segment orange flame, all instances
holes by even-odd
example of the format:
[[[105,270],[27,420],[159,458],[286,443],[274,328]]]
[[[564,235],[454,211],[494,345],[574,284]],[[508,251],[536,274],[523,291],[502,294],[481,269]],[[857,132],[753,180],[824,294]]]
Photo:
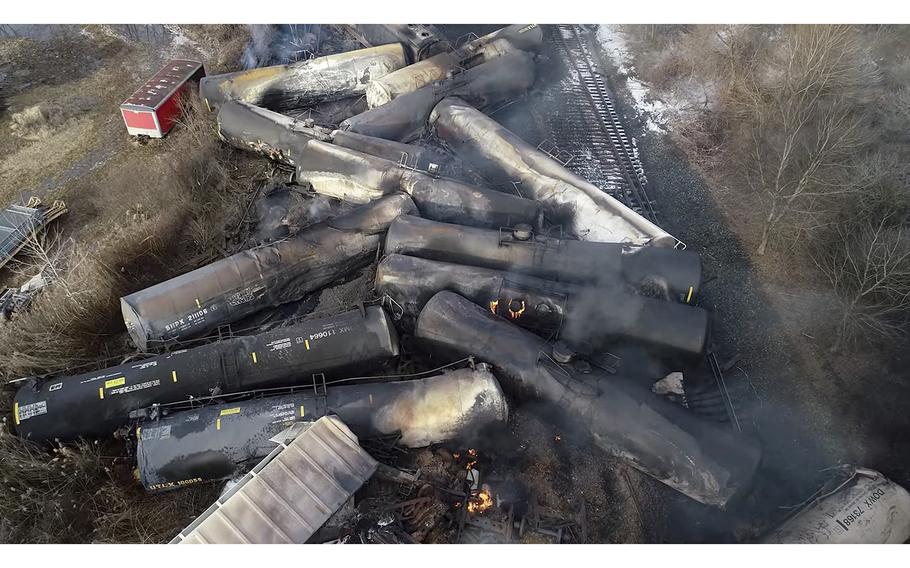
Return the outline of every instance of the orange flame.
[[[483,487],[477,495],[468,502],[468,513],[481,513],[490,508],[493,504],[493,499],[488,487]]]
[[[496,299],[495,300],[491,300],[489,303],[489,307],[492,313],[496,315],[497,311],[499,301],[500,300]]]
[[[514,319],[518,318],[524,313],[526,309],[526,305],[524,300],[520,300],[521,307],[516,311],[511,310],[511,304],[510,302],[509,312],[510,316]]]

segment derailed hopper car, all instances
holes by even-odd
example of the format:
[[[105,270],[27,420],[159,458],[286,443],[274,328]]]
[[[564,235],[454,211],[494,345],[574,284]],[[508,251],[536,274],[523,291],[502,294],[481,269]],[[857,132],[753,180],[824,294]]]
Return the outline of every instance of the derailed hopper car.
[[[701,283],[701,259],[695,252],[669,248],[637,247],[613,243],[600,243],[551,237],[543,234],[534,234],[530,227],[505,228],[495,231],[437,222],[403,214],[390,225],[384,249],[387,254],[398,253],[435,260],[517,272],[556,281],[580,283],[627,284],[638,288],[658,290],[687,304],[693,300]]]
[[[295,385],[303,378],[316,373],[323,373],[328,381],[359,371],[369,370],[398,355],[398,337],[384,309],[374,306],[362,313],[356,310],[329,317],[310,320],[257,335],[241,336],[74,376],[30,380],[17,391],[14,402],[14,422],[20,436],[36,441],[104,437],[128,423],[130,412],[157,403],[179,402],[194,398],[246,390]]]
[[[192,483],[217,480],[232,476],[253,460],[263,457],[275,446],[269,439],[298,420],[311,421],[327,415],[337,415],[360,438],[399,435],[397,443],[405,447],[421,447],[450,440],[468,441],[492,425],[503,425],[507,420],[508,408],[499,385],[487,366],[480,365],[475,368],[464,368],[425,378],[398,381],[329,386],[324,391],[304,388],[295,393],[257,398],[178,411],[159,419],[143,422],[138,429],[137,459],[142,483],[149,490],[167,489]]]
[[[149,343],[200,337],[217,328],[263,309],[303,298],[307,294],[367,264],[372,260],[389,224],[402,213],[417,213],[413,202],[406,194],[394,194],[335,218],[318,224],[287,239],[242,252],[169,280],[121,298],[121,307],[126,326],[135,344],[143,351]]]
[[[541,338],[508,322],[453,292],[443,291],[434,296],[424,307],[417,322],[416,337],[436,348],[474,356],[492,364],[506,391],[550,403],[587,430],[598,446],[626,460],[636,468],[701,503],[723,507],[732,499],[749,491],[761,456],[760,448],[750,439],[699,418],[682,407],[655,395],[646,387],[626,378],[594,372],[582,373],[570,364],[557,363],[552,348]]]

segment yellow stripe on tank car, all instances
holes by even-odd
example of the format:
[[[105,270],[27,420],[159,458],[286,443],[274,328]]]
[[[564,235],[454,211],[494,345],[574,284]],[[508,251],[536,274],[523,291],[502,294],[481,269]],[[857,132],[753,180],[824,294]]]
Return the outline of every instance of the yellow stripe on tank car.
[[[691,299],[693,295],[694,287],[690,285],[686,301],[687,304],[690,303]]]
[[[220,418],[217,418],[216,421],[216,430],[220,430],[221,428],[221,422]]]
[[[99,398],[103,400],[104,398],[104,387],[99,387]]]
[[[310,350],[310,344],[308,339],[306,339],[305,342],[305,346],[306,350]]]
[[[14,414],[15,424],[20,426],[20,422],[19,405],[17,401],[15,404],[14,402]],[[301,408],[301,416],[302,414],[302,406]]]
[[[171,373],[172,379],[172,380],[175,384],[177,381],[177,374],[175,370],[172,370],[172,375]]]
[[[257,356],[256,352],[252,352],[251,356],[254,364],[258,363]]]

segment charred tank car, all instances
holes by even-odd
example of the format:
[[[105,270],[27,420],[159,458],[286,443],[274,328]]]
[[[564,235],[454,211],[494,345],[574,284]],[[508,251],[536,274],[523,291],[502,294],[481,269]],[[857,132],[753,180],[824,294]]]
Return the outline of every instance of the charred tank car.
[[[373,305],[362,312],[356,310],[329,317],[310,320],[257,335],[243,335],[75,376],[32,379],[19,388],[14,400],[14,421],[19,435],[32,441],[67,440],[108,436],[129,422],[129,412],[155,404],[185,401],[195,398],[247,390],[296,385],[316,374],[322,374],[330,381],[355,372],[368,371],[398,355],[398,341],[396,332],[384,310]]]
[[[440,350],[475,356],[491,364],[507,392],[552,404],[590,433],[594,442],[605,450],[626,460],[636,468],[695,500],[708,505],[723,507],[732,499],[749,491],[761,456],[758,446],[750,439],[737,435],[717,424],[700,419],[682,407],[655,395],[646,387],[626,378],[601,373],[575,363],[569,354],[557,352],[542,339],[452,292],[442,291],[426,304],[418,319],[415,337]]]
[[[455,292],[520,326],[549,334],[553,333],[580,350],[604,351],[613,343],[628,341],[642,344],[670,363],[693,361],[703,356],[708,332],[708,313],[701,308],[644,297],[629,291],[625,286],[584,286],[484,268],[435,261],[391,253],[381,261],[376,271],[375,286],[377,291],[394,301],[390,305],[401,310],[395,317],[406,316],[405,321],[412,322],[432,296],[444,289]]]
[[[484,177],[494,184],[504,181],[520,182],[523,193],[534,199],[546,204],[577,238],[588,241],[622,243],[671,247],[677,245],[677,240],[659,227],[624,205],[599,188],[568,170],[554,160],[460,98],[452,97],[441,100],[429,117],[436,136],[452,148],[465,162],[473,164]]]
[[[536,202],[505,193],[471,186],[451,179],[437,178],[395,162],[336,145],[311,139],[303,148],[297,159],[297,180],[309,183],[315,192],[355,203],[364,203],[390,193],[400,191],[410,195],[421,214],[432,219],[483,227],[497,227],[509,223],[526,223],[536,227],[542,222],[543,214],[540,205]]]
[[[400,43],[386,45],[310,59],[290,64],[256,68],[227,74],[209,76],[200,81],[200,96],[209,109],[214,110],[228,100],[237,100],[281,112],[348,97],[363,95],[370,80],[383,76],[406,65],[406,55]]]
[[[330,414],[337,415],[361,440],[381,436],[398,436],[398,443],[406,447],[419,447],[450,440],[469,441],[491,426],[502,426],[507,420],[508,408],[497,380],[484,364],[472,368],[465,368],[426,378],[400,381],[331,386],[318,393],[312,389],[301,389],[297,392],[178,411],[154,420],[143,422],[137,430],[137,459],[142,483],[148,490],[158,490],[229,477],[276,447],[268,439],[298,420],[311,421]]]
[[[340,129],[376,137],[405,142],[412,140],[425,131],[430,114],[439,101],[450,96],[460,97],[477,108],[485,108],[512,100],[524,94],[535,80],[535,64],[532,56],[524,52],[514,52],[499,57],[468,70],[402,95],[388,103],[341,122]]]
[[[515,227],[511,229],[487,230],[431,221],[403,214],[390,225],[385,245],[385,252],[402,254],[447,262],[470,265],[520,273],[550,280],[583,284],[625,284],[687,303],[693,301],[701,283],[701,259],[696,253],[670,248],[628,246],[620,244],[579,241],[536,234],[528,227]]]
[[[402,213],[416,213],[416,207],[407,195],[399,193],[385,197],[341,216],[312,226],[287,239],[242,252],[169,280],[121,298],[121,307],[127,329],[135,344],[144,351],[150,343],[187,339],[202,336],[217,328],[263,309],[303,298],[307,294],[369,263],[373,258],[390,222]]]

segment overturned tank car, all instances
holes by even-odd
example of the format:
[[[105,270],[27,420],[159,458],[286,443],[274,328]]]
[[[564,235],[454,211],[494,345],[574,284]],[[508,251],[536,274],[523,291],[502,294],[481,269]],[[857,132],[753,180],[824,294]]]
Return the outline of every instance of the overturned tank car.
[[[700,308],[648,298],[630,292],[623,286],[583,286],[479,267],[440,262],[392,253],[380,262],[376,271],[375,289],[395,301],[392,305],[401,309],[395,316],[407,315],[406,321],[412,322],[426,303],[439,291],[448,290],[459,294],[522,327],[558,334],[561,339],[584,350],[601,350],[618,341],[632,341],[646,346],[668,361],[697,359],[703,355],[708,333],[708,313]]]
[[[257,335],[241,335],[215,342],[73,376],[28,380],[16,393],[14,403],[14,420],[19,436],[35,441],[67,440],[110,436],[114,431],[128,423],[130,412],[157,403],[176,402],[237,391],[294,385],[316,373],[324,375],[328,381],[356,372],[372,369],[398,355],[398,339],[394,327],[383,309],[373,305],[362,312],[355,310],[329,317],[313,319]]]
[[[668,248],[627,246],[622,244],[581,241],[536,234],[528,227],[516,226],[512,229],[488,230],[444,223],[403,215],[390,225],[384,249],[387,254],[396,253],[436,260],[516,272],[556,281],[584,284],[627,284],[638,289],[655,292],[688,303],[696,296],[701,282],[701,259],[695,252]]]
[[[568,170],[551,158],[473,107],[470,103],[456,97],[449,97],[441,101],[431,113],[430,122],[437,136],[451,147],[464,160],[471,163],[492,182],[503,181],[519,182],[523,194],[547,204],[567,225],[576,237],[583,240],[673,247],[679,242],[661,228],[630,209],[599,188]]]
[[[389,102],[398,96],[418,89],[424,86],[508,53],[516,51],[535,51],[543,42],[543,33],[537,24],[517,24],[505,27],[486,35],[472,40],[451,51],[445,51],[371,81],[366,90],[366,100],[369,108],[375,108]]]
[[[137,429],[137,459],[142,483],[149,490],[167,489],[197,482],[217,480],[233,476],[246,465],[268,454],[276,445],[268,440],[297,420],[311,421],[327,415],[337,415],[361,440],[373,437],[396,436],[398,444],[407,447],[420,447],[451,440],[469,442],[488,427],[505,424],[509,410],[499,385],[488,366],[479,365],[474,368],[464,368],[425,378],[399,381],[330,386],[323,390],[304,388],[292,393],[181,410],[155,420],[143,421]]]
[[[297,300],[331,282],[369,263],[374,256],[389,224],[402,213],[417,213],[413,201],[405,194],[399,193],[385,197],[346,214],[312,226],[286,239],[241,252],[203,267],[121,298],[121,309],[126,327],[134,343],[144,351],[150,343],[187,339],[202,336],[219,327],[266,308]]]
[[[779,527],[764,537],[763,542],[775,544],[901,544],[910,540],[910,493],[877,471],[849,466],[840,468],[840,475],[836,476],[818,492],[818,496],[792,515]]]
[[[732,499],[749,491],[762,454],[756,443],[717,424],[703,420],[680,406],[656,396],[646,387],[626,378],[594,372],[581,372],[568,354],[555,352],[544,340],[452,292],[442,291],[428,301],[417,320],[416,337],[434,347],[476,357],[491,364],[507,392],[553,404],[583,427],[601,448],[627,461],[636,468],[695,500],[708,505],[723,507]]]
[[[297,179],[309,183],[315,192],[355,203],[364,203],[392,192],[404,192],[411,196],[421,214],[432,219],[482,227],[498,227],[504,224],[526,223],[538,228],[543,219],[543,212],[539,203],[506,193],[474,187],[448,178],[437,178],[395,162],[318,140],[311,140],[304,146],[297,159]]]
[[[447,97],[458,96],[478,108],[485,108],[512,100],[524,94],[535,80],[535,67],[533,56],[525,52],[513,52],[491,60],[442,80],[427,85],[398,97],[390,102],[343,121],[340,125],[340,129],[391,140],[410,141],[425,131],[431,113],[438,102]]]
[[[200,96],[209,109],[215,109],[228,100],[238,100],[280,112],[347,97],[363,95],[370,81],[405,66],[407,62],[403,46],[397,42],[385,45],[320,57],[289,64],[257,68],[203,78],[200,82]]]
[[[263,155],[272,160],[294,166],[296,157],[309,139],[329,140],[331,131],[319,127],[261,107],[238,101],[227,101],[221,105],[217,118],[218,132],[221,139],[234,147]]]
[[[445,36],[434,25],[420,24],[356,24],[345,26],[352,35],[365,45],[370,46],[394,43],[399,43],[403,44],[410,61],[419,61],[423,59],[448,50],[451,46]]]

